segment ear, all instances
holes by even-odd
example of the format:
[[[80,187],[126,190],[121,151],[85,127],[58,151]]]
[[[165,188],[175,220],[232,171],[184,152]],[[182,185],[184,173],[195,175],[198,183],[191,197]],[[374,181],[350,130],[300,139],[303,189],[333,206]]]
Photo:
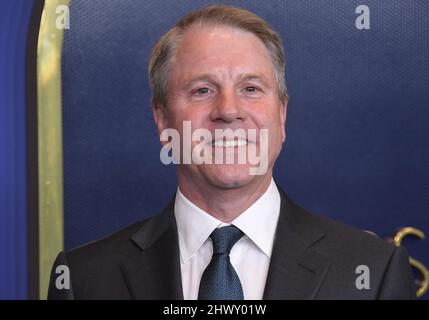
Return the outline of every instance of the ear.
[[[162,104],[152,104],[152,111],[155,123],[156,123],[158,135],[161,135],[162,131],[168,128],[169,118],[168,120],[167,112]]]
[[[287,109],[288,99],[286,96],[282,98],[280,110],[280,115],[282,130],[282,142],[284,143],[286,139],[286,132],[285,125],[286,127]]]

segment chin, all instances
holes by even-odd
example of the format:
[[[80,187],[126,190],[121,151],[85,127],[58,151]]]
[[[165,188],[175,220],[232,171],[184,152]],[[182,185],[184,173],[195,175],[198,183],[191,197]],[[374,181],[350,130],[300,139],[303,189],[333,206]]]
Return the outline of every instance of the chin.
[[[211,184],[216,186],[220,188],[229,189],[234,189],[242,187],[250,183],[258,176],[249,175],[249,166],[245,165],[224,165],[213,165],[206,173],[206,177],[210,182]]]

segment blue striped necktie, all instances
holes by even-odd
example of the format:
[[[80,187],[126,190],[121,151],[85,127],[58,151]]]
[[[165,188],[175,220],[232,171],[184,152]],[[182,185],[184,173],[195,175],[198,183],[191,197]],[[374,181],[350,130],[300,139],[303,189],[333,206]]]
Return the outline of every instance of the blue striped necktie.
[[[198,298],[200,300],[244,300],[243,292],[240,280],[230,261],[230,252],[235,243],[242,237],[243,233],[241,230],[234,226],[230,225],[225,227],[215,229],[210,236],[213,244],[213,255],[211,260],[204,272],[201,279]]]

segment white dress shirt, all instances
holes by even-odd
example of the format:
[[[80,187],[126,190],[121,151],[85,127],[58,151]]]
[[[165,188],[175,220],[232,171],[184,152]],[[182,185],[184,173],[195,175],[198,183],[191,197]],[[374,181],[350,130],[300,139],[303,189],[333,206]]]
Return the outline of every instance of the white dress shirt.
[[[230,260],[241,282],[245,299],[257,300],[262,299],[274,240],[275,232],[280,211],[280,194],[273,179],[266,192],[246,210],[230,223],[240,229],[245,235],[235,244],[230,253]],[[214,229],[227,225],[204,211],[188,200],[178,189],[176,194],[174,210],[177,224],[180,255],[183,295],[185,300],[197,299],[201,277],[212,257],[213,248],[211,239],[209,237]]]

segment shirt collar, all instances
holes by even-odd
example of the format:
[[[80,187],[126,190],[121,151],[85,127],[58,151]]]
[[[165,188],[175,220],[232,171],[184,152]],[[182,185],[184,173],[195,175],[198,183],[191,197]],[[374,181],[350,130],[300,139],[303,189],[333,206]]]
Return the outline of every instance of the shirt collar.
[[[280,195],[273,178],[268,188],[264,194],[246,210],[230,223],[240,229],[266,256],[270,258],[272,250],[276,228],[280,210]],[[178,232],[181,261],[183,264],[194,255],[208,238],[214,229],[225,224],[198,207],[185,197],[178,188],[176,196],[174,209]]]

